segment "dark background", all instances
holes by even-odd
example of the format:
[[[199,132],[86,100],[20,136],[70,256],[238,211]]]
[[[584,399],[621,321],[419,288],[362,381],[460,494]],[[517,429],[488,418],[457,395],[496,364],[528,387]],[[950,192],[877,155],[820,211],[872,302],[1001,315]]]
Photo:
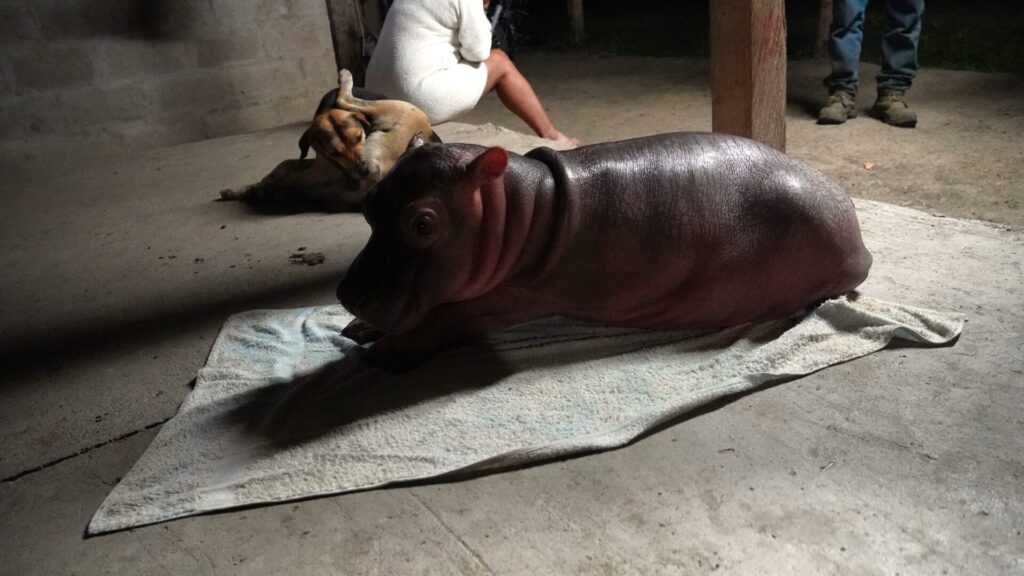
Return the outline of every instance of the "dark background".
[[[1021,0],[934,0],[926,2],[920,48],[920,65],[927,67],[994,72],[1024,72],[1024,4]],[[625,55],[706,57],[708,53],[708,2],[712,0],[584,0],[586,38],[583,48],[589,51]],[[569,26],[565,0],[516,0],[526,11],[521,29],[528,35],[523,47],[550,50],[567,49]],[[788,50],[791,58],[810,58],[817,26],[819,0],[787,0]],[[869,3],[862,61],[880,62],[880,41],[885,21],[884,0],[874,0]]]

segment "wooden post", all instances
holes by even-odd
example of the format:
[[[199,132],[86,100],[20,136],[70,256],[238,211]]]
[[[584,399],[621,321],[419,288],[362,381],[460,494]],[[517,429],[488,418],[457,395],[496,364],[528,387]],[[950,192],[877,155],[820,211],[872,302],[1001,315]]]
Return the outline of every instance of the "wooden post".
[[[361,0],[326,0],[326,4],[335,56],[336,65],[339,70],[345,68],[352,72],[356,86],[364,86],[365,68],[363,61],[362,37],[363,33],[362,26]]]
[[[811,55],[815,58],[821,58],[827,56],[827,43],[833,17],[833,0],[820,0],[818,27],[814,44]]]
[[[584,35],[584,21],[583,0],[568,0],[569,14],[571,29],[571,43],[577,46],[583,43]]]
[[[786,30],[784,0],[710,0],[712,109],[712,126],[714,131],[734,134],[754,139],[784,151],[785,147],[786,69]]]

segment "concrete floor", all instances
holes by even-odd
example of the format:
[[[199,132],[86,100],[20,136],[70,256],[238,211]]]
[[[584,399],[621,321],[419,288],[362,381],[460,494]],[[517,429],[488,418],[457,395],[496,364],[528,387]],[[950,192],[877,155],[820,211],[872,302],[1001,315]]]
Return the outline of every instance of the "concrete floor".
[[[334,286],[369,233],[359,215],[257,215],[234,203],[212,203],[218,189],[254,180],[295,151],[298,125],[278,130],[100,159],[68,155],[42,160],[6,157],[0,160],[0,247],[0,348],[3,352],[0,412],[0,574],[461,574],[496,573],[666,574],[714,572],[745,574],[1024,574],[1024,235],[1018,227],[942,218],[896,208],[907,242],[880,243],[882,222],[866,211],[865,236],[877,262],[865,290],[872,295],[969,314],[964,336],[951,348],[890,350],[713,406],[624,449],[464,480],[374,491],[191,518],[87,540],[80,537],[91,514],[181,402],[225,317],[240,310],[333,303]],[[790,119],[791,153],[821,149],[823,141],[797,112]],[[873,190],[876,174],[824,164],[805,157],[856,190]],[[681,107],[683,128],[699,123],[708,108],[695,91]],[[1022,152],[1012,147],[974,158],[998,173]],[[326,254],[323,266],[290,265],[288,257],[300,246]],[[947,172],[914,175],[920,186],[941,188]],[[866,119],[856,129],[877,131]]]

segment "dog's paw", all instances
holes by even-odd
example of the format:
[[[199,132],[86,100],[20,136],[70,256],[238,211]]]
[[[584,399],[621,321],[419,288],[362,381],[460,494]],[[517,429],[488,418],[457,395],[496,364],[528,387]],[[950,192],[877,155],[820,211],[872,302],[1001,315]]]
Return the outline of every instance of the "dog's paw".
[[[373,183],[376,183],[383,179],[386,173],[386,169],[383,167],[381,162],[372,159],[371,161],[362,163],[364,168],[364,178]]]
[[[352,96],[352,92],[354,85],[353,77],[350,71],[346,69],[341,69],[339,72],[339,93],[338,98],[347,97]]]
[[[383,145],[381,138],[377,136],[382,133],[376,132],[369,136],[361,151],[360,158],[360,163],[364,169],[363,177],[375,183],[381,180],[390,168],[386,161],[385,155],[388,150]]]

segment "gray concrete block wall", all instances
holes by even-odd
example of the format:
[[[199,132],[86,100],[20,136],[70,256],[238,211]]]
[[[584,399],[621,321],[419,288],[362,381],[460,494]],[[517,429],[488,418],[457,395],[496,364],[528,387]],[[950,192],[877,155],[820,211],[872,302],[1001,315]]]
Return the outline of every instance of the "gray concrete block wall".
[[[245,132],[308,119],[323,93],[336,85],[336,72],[324,0],[0,0],[0,146],[90,144],[115,147],[153,147]]]

